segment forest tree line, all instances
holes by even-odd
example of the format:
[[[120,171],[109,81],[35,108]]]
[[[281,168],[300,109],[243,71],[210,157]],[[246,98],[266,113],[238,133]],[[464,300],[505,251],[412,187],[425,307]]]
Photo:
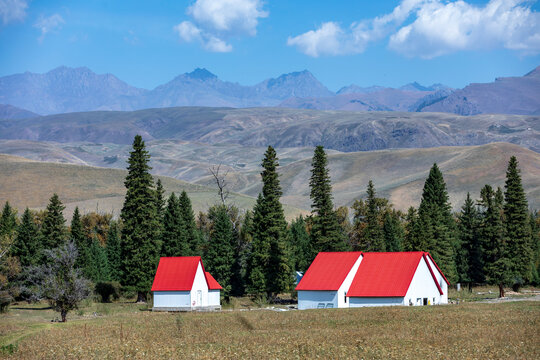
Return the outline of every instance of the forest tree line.
[[[505,285],[517,287],[527,284],[540,284],[540,215],[529,211],[516,157],[509,159],[504,190],[487,184],[475,195],[468,194],[460,211],[453,213],[443,176],[437,164],[433,165],[425,182],[419,208],[410,207],[407,212],[396,210],[388,199],[377,196],[375,185],[369,181],[364,199],[356,200],[351,207],[334,208],[327,156],[322,146],[315,147],[309,184],[313,210],[309,216],[299,216],[290,223],[286,222],[280,198],[282,194],[278,173],[279,162],[275,150],[269,145],[261,164],[262,190],[253,209],[242,211],[221,197],[222,201],[195,216],[190,199],[185,191],[167,196],[160,180],[154,181],[149,164],[150,156],[141,137],[136,135],[128,162],[125,200],[119,218],[115,219],[111,214],[91,212],[81,215],[77,207],[68,226],[63,215],[64,207],[56,193],[52,196],[45,211],[25,210],[21,217],[6,201],[0,219],[0,304],[23,298],[28,269],[47,264],[46,250],[59,248],[71,242],[78,251],[73,266],[98,288],[113,283],[121,284],[123,291],[137,295],[138,301],[144,301],[150,289],[160,256],[202,256],[205,267],[223,287],[225,298],[245,295],[271,297],[294,290],[295,271],[305,271],[319,251],[428,251],[451,283],[497,284],[503,297]]]

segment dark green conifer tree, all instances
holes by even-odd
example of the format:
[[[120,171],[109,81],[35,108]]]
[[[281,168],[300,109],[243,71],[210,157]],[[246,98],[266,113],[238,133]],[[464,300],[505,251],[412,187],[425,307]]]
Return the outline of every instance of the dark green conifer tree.
[[[150,290],[159,258],[160,250],[159,228],[160,226],[156,209],[156,199],[152,175],[148,172],[151,168],[148,164],[150,157],[141,136],[137,135],[134,140],[128,163],[128,174],[124,183],[127,189],[123,207],[120,216],[123,223],[121,237],[122,263],[122,285],[137,292],[139,302],[146,300],[146,294]]]
[[[213,225],[210,235],[208,248],[204,260],[206,270],[211,273],[223,288],[225,297],[228,298],[231,291],[231,279],[233,274],[234,258],[234,240],[232,224],[227,209],[223,204],[212,209],[216,214],[210,216],[215,219]]]
[[[193,256],[198,256],[202,255],[201,246],[201,237],[200,233],[197,228],[190,198],[184,190],[178,198],[180,213],[184,228],[184,235],[187,246],[188,255]]]
[[[406,221],[405,230],[405,235],[403,245],[403,249],[406,251],[412,251],[420,247],[419,241],[416,236],[420,232],[417,230],[418,222],[418,217],[417,210],[413,207],[409,207],[405,220]]]
[[[43,221],[42,228],[43,249],[51,250],[59,247],[65,244],[67,239],[67,230],[62,212],[65,208],[61,202],[56,192],[51,198],[46,209],[46,215]]]
[[[120,282],[122,277],[121,268],[122,261],[121,254],[120,239],[118,230],[118,226],[116,221],[111,221],[107,236],[107,244],[106,249],[107,261],[109,266],[110,280]]]
[[[186,240],[185,224],[183,219],[177,197],[174,192],[169,197],[164,216],[163,229],[161,239],[162,239],[161,256],[167,257],[178,256],[190,256],[191,252],[189,248],[189,245]]]
[[[156,206],[157,218],[161,221],[163,218],[165,210],[165,202],[164,193],[165,191],[162,184],[161,179],[157,179],[155,193],[156,191]]]
[[[403,251],[404,231],[401,225],[398,214],[394,211],[387,211],[384,218],[383,229],[384,238],[386,251],[393,252],[398,252]]]
[[[458,216],[458,236],[459,242],[456,254],[456,264],[458,275],[458,281],[468,283],[480,283],[484,281],[484,277],[483,270],[484,266],[483,261],[483,249],[479,232],[480,227],[479,216],[473,200],[468,192],[466,199]]]
[[[481,192],[481,199],[479,203],[483,208],[481,228],[481,235],[484,251],[484,272],[486,279],[489,283],[499,285],[499,297],[504,297],[504,286],[508,284],[512,279],[511,266],[512,266],[507,242],[504,234],[503,211],[503,196],[500,188],[495,193],[490,185],[485,185]]]
[[[306,229],[306,223],[302,215],[299,215],[291,224],[289,230],[289,236],[291,243],[293,263],[295,271],[306,271],[310,264],[313,251],[311,248],[310,237]]]
[[[531,233],[530,224],[528,216],[528,206],[526,196],[521,181],[521,176],[516,157],[512,156],[508,164],[508,168],[506,174],[505,191],[504,195],[505,199],[504,207],[505,225],[506,233],[508,244],[509,258],[512,264],[511,270],[515,285],[520,285],[530,281],[532,277],[532,258]]]
[[[323,146],[316,146],[312,161],[312,165],[310,181],[310,197],[312,201],[312,212],[313,216],[311,234],[313,254],[312,259],[321,251],[347,251],[349,248],[345,241],[345,237],[338,222],[332,199],[332,195],[331,182],[327,166],[328,162]]]
[[[531,227],[531,240],[533,256],[533,263],[532,267],[533,271],[532,282],[535,286],[540,284],[540,215],[536,210],[529,215]]]
[[[441,172],[436,164],[434,164],[424,185],[422,197],[418,212],[418,225],[415,231],[415,236],[419,243],[417,248],[413,250],[430,252],[436,262],[450,282],[456,281],[457,277],[455,261],[455,248],[456,244],[455,233],[455,223],[452,214],[445,183]]]
[[[259,193],[256,204],[253,211],[252,238],[251,255],[248,261],[247,273],[246,276],[247,293],[260,295],[266,293],[267,286],[266,283],[266,270],[268,265],[270,248],[269,239],[264,236],[264,218],[263,211],[264,201],[262,193]]]
[[[17,229],[17,214],[16,210],[12,208],[7,200],[3,208],[2,213],[0,217],[0,235],[4,235],[13,236]]]
[[[84,232],[83,225],[81,219],[80,212],[77,206],[74,211],[71,223],[70,230],[70,235],[71,241],[73,241],[78,251],[78,256],[75,265],[76,267],[85,269],[86,265],[86,261],[87,257],[86,251],[90,248],[90,244]]]
[[[377,205],[377,200],[374,186],[372,181],[370,180],[368,184],[367,193],[367,201],[366,226],[364,230],[363,241],[364,243],[360,245],[360,250],[368,252],[382,252],[386,251],[386,245],[383,230],[379,221],[379,213]]]
[[[84,269],[84,273],[86,278],[87,278],[95,283],[100,282],[110,281],[110,273],[106,250],[100,245],[98,240],[95,237],[91,242],[90,246],[86,252],[86,265]]]
[[[23,214],[20,224],[17,229],[17,234],[11,251],[12,255],[18,257],[21,267],[25,267],[34,265],[38,265],[41,251],[41,243],[39,235],[39,232],[35,223],[34,217],[28,208],[26,208]]]

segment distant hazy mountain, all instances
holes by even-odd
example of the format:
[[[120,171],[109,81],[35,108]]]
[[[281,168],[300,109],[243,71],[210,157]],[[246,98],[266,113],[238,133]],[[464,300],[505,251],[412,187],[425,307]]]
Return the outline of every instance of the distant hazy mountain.
[[[497,78],[493,83],[478,83],[472,84],[460,90],[457,90],[450,95],[428,106],[423,107],[421,111],[454,113],[462,115],[471,115],[483,113],[524,114],[540,114],[540,66],[522,77],[517,77]]]
[[[195,107],[138,110],[133,112],[91,112],[51,115],[35,119],[7,120],[0,121],[0,138],[44,141],[130,144],[136,134],[141,134],[145,140],[162,139],[172,139],[203,142],[213,144],[219,143],[238,144],[246,146],[259,146],[296,147],[322,145],[326,148],[349,152],[398,148],[419,148],[424,147],[478,145],[501,141],[513,143],[540,152],[540,116],[500,115],[480,115],[469,117],[439,113],[325,111],[277,108],[257,108],[239,109]]]
[[[110,74],[99,75],[84,67],[78,68],[59,67],[44,74],[26,73],[13,75],[0,78],[0,103],[8,104],[26,109],[39,114],[61,113],[79,111],[102,110],[126,110],[133,109],[134,105],[146,91],[129,85]]]
[[[0,78],[0,102],[28,110],[42,115],[73,112],[104,110],[131,110],[183,106],[233,107],[261,107],[276,106],[328,110],[369,111],[425,111],[448,112],[466,115],[485,113],[540,114],[540,70],[536,69],[523,77],[501,78],[490,84],[472,84],[461,90],[456,91],[442,84],[424,86],[416,82],[405,85],[397,89],[378,86],[362,87],[353,84],[342,88],[336,94],[329,90],[308,71],[293,72],[265,80],[252,86],[246,86],[233,82],[223,81],[206,69],[198,68],[191,72],[180,75],[170,81],[151,90],[139,89],[129,85],[110,74],[99,75],[86,68],[59,67],[44,74],[24,73]]]
[[[30,118],[39,116],[38,114],[22,109],[16,107],[11,105],[4,104],[0,104],[0,119],[19,119]]]

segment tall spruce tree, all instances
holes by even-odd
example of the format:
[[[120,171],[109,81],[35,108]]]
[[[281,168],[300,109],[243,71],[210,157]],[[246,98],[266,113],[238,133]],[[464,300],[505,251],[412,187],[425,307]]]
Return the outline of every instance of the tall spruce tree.
[[[214,208],[216,213],[211,217],[215,219],[210,233],[209,244],[205,257],[205,265],[207,270],[213,275],[223,288],[225,297],[228,298],[231,291],[231,280],[233,273],[233,268],[235,260],[234,255],[234,240],[232,224],[227,209],[223,204]]]
[[[458,234],[459,244],[457,248],[456,259],[456,264],[459,282],[476,283],[480,283],[484,281],[483,266],[483,249],[479,232],[480,225],[478,212],[473,201],[468,192],[466,199],[458,216]]]
[[[201,236],[197,228],[190,198],[185,191],[182,191],[181,195],[179,196],[178,201],[180,211],[180,215],[183,221],[184,229],[184,233],[185,239],[187,246],[188,255],[194,256],[198,256],[202,255],[201,248]]]
[[[157,179],[155,193],[156,191],[156,207],[157,217],[160,222],[163,218],[165,210],[165,202],[164,193],[165,191],[162,184],[161,179]]]
[[[509,255],[509,250],[504,231],[503,214],[503,196],[500,188],[495,192],[490,185],[485,185],[481,191],[481,199],[479,202],[483,209],[482,216],[481,230],[481,235],[484,252],[484,271],[486,279],[489,283],[499,285],[499,297],[504,297],[504,286],[508,284],[512,281],[512,275],[511,270],[512,264]]]
[[[261,294],[263,284],[267,296],[287,291],[291,288],[293,279],[287,245],[287,227],[280,199],[282,193],[277,171],[279,163],[275,150],[269,145],[262,163],[263,170],[261,174],[263,183],[263,188],[254,211],[253,257],[255,257],[248,279],[248,289],[255,293]]]
[[[509,258],[512,264],[511,269],[512,275],[514,279],[514,284],[520,285],[531,280],[532,276],[532,258],[531,233],[530,224],[528,216],[528,206],[526,196],[522,185],[520,171],[518,167],[518,162],[515,156],[511,156],[506,173],[505,191],[504,195],[505,199],[504,207],[505,225],[506,233],[508,244]]]
[[[457,277],[455,261],[455,222],[452,215],[447,191],[443,176],[437,165],[438,164],[434,164],[424,185],[422,197],[418,212],[418,225],[415,230],[415,236],[419,243],[414,250],[423,251],[429,251],[447,278],[452,282],[456,281]]]
[[[367,251],[382,252],[386,251],[386,247],[383,230],[379,221],[379,214],[375,189],[372,181],[370,180],[368,184],[367,193],[367,206],[366,221],[367,225],[364,230],[363,240],[364,244],[362,244],[361,249],[363,251]]]
[[[263,211],[264,201],[262,193],[259,193],[256,204],[253,210],[252,237],[251,255],[248,261],[246,280],[248,293],[260,295],[266,293],[266,271],[269,259],[270,246],[269,239],[264,236],[264,219]]]
[[[419,231],[417,230],[418,224],[418,215],[417,210],[413,207],[409,207],[405,220],[406,221],[405,228],[405,235],[403,245],[403,249],[406,251],[412,251],[420,247],[419,241],[417,238]]]
[[[174,192],[169,197],[165,211],[161,237],[162,244],[161,249],[161,256],[167,257],[178,256],[187,256],[192,255],[186,240],[185,224],[183,219],[177,197]]]
[[[150,289],[159,258],[160,250],[159,230],[160,226],[156,209],[156,199],[152,175],[148,172],[151,168],[148,164],[150,157],[141,136],[137,135],[134,140],[133,147],[128,160],[128,174],[124,183],[127,189],[123,207],[120,216],[123,223],[121,242],[123,264],[122,265],[122,285],[138,292],[137,302],[145,301],[147,293]]]
[[[71,223],[70,230],[70,235],[71,241],[73,241],[78,251],[78,257],[75,266],[79,268],[86,268],[87,251],[90,246],[90,242],[88,241],[84,231],[79,210],[77,206],[74,211]]]
[[[110,279],[113,281],[121,281],[122,276],[121,269],[121,262],[122,264],[120,241],[118,230],[118,226],[116,221],[111,221],[111,222],[107,236],[107,243],[106,250],[107,260],[109,267]]]
[[[110,281],[110,271],[107,256],[106,250],[101,246],[98,240],[95,237],[91,242],[90,246],[86,252],[86,258],[84,272],[85,276],[89,279],[95,283],[100,282]]]
[[[65,208],[61,202],[56,192],[50,199],[46,209],[46,214],[42,226],[42,232],[43,248],[50,250],[63,246],[66,242],[67,238],[67,230],[62,212]]]
[[[398,252],[403,251],[404,231],[401,225],[398,214],[394,211],[387,211],[384,218],[383,229],[384,238],[386,251],[393,252]]]
[[[529,216],[531,229],[531,247],[533,256],[532,259],[532,284],[536,285],[540,284],[540,214],[536,211],[532,211]]]
[[[291,243],[292,253],[294,268],[297,271],[306,271],[310,264],[311,258],[313,252],[311,248],[310,237],[306,229],[306,223],[302,215],[300,215],[292,222],[289,228],[289,236]]]
[[[8,201],[6,201],[1,214],[0,219],[0,235],[4,235],[13,236],[17,229],[17,213],[15,209],[10,205]]]
[[[17,229],[17,234],[11,251],[12,255],[18,257],[21,267],[25,267],[34,265],[38,265],[41,251],[41,244],[37,227],[35,223],[34,218],[30,210],[26,208],[22,216],[20,224]]]
[[[310,181],[310,197],[312,201],[312,210],[313,216],[311,233],[313,253],[312,258],[316,256],[318,252],[325,251],[344,251],[348,250],[344,235],[338,222],[333,203],[332,198],[331,180],[329,175],[328,162],[323,146],[316,146],[311,166],[312,165]]]

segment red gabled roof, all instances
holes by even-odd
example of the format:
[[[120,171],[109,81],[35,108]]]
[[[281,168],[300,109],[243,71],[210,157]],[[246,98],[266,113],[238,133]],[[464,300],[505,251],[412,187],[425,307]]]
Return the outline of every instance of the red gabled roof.
[[[209,290],[221,290],[222,288],[220,285],[213,277],[209,272],[205,272],[205,275]]]
[[[199,262],[200,262],[202,266],[201,256],[193,256],[191,257],[161,257],[159,263],[151,290],[152,291],[190,291],[192,288]]]
[[[440,273],[447,284],[448,285],[450,285],[449,281],[447,280],[445,276],[436,263],[431,256],[429,252],[427,252],[426,251],[425,256],[428,256],[429,258],[433,263],[437,269],[439,273]],[[436,279],[435,281],[437,282]],[[429,265],[429,262],[428,263]]]
[[[355,263],[361,255],[361,252],[320,252],[314,260],[297,286],[295,290],[316,290],[325,291],[338,290]]]
[[[406,295],[407,291],[418,266],[424,255],[424,252],[401,252],[379,253],[363,253],[363,258],[351,285],[347,292],[347,296],[352,297],[402,297]]]

